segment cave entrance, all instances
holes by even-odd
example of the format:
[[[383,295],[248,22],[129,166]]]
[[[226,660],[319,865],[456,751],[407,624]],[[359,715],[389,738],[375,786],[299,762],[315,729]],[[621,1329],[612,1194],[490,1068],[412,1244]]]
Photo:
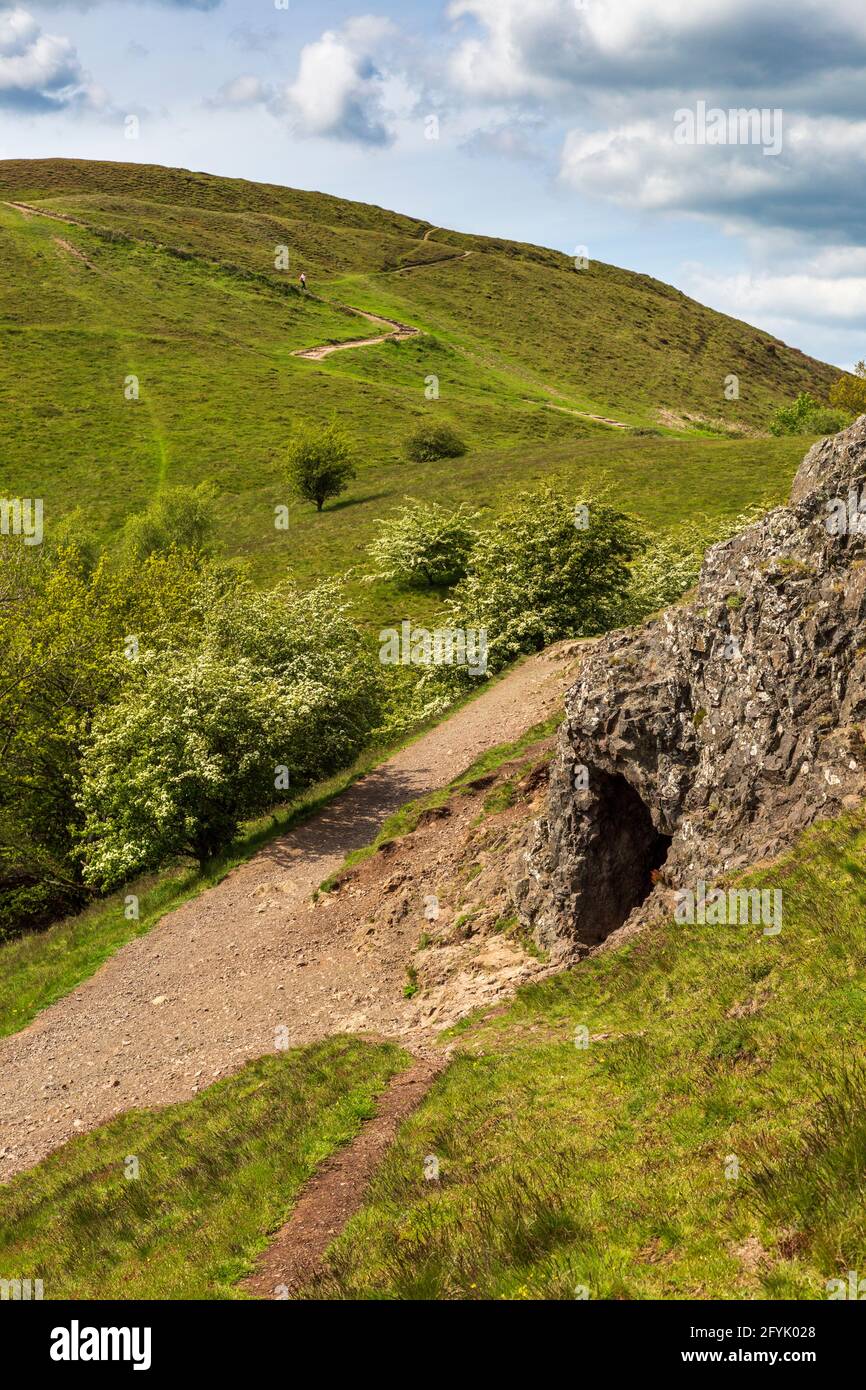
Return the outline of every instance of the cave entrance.
[[[593,945],[602,941],[625,921],[633,909],[644,901],[653,887],[653,874],[666,860],[672,837],[660,833],[655,827],[649,809],[635,790],[622,775],[597,772],[593,776],[598,797],[595,808],[596,832],[586,868],[586,891],[584,897],[588,909],[581,937]]]

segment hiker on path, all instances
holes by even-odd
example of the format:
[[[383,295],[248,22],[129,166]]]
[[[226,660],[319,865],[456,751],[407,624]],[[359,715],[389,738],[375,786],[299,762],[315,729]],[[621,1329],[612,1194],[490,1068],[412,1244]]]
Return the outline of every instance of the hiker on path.
[[[302,272],[299,279],[300,286],[302,291],[306,291],[307,287],[307,280],[306,273]]]

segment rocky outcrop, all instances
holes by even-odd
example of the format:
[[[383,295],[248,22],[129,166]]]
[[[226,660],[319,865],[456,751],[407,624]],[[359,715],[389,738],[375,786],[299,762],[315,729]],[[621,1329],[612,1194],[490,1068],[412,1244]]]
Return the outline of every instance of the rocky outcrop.
[[[592,647],[566,700],[566,715],[551,776],[548,808],[519,854],[511,893],[523,921],[559,959],[583,953],[620,926],[640,903],[643,916],[670,906],[672,888],[690,888],[777,855],[806,825],[858,805],[866,789],[866,516],[858,509],[866,474],[866,415],[846,431],[811,448],[795,478],[790,503],[708,552],[697,587],[683,603],[637,629],[611,633]]]

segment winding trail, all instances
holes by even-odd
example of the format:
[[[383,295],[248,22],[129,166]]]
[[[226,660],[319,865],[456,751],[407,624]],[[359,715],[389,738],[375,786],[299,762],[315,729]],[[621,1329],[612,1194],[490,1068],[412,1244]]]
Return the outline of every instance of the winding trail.
[[[151,931],[125,945],[86,982],[38,1016],[24,1031],[0,1041],[0,1179],[33,1165],[73,1135],[87,1131],[132,1108],[158,1106],[185,1099],[251,1059],[274,1051],[277,1028],[283,1045],[294,1047],[339,1032],[366,1032],[410,1042],[413,1050],[430,1044],[437,1028],[419,1023],[418,1010],[404,996],[406,962],[418,929],[412,922],[376,951],[358,949],[358,922],[342,925],[328,893],[313,902],[312,891],[340,868],[348,852],[371,843],[384,818],[406,802],[448,783],[491,746],[512,740],[560,709],[576,656],[574,644],[567,643],[526,660],[453,715],[354,784],[322,810],[230,873],[221,883],[171,912]]]
[[[317,361],[322,360],[334,353],[362,347],[378,345],[387,341],[399,341],[423,335],[421,329],[350,306],[319,299],[323,303],[329,303],[330,307],[357,315],[371,322],[389,325],[393,331],[377,337],[355,339],[333,344],[320,345],[311,348],[294,350],[291,356]]]
[[[293,350],[291,356],[312,361],[321,361],[337,353],[380,345],[389,341],[401,341],[423,336],[422,329],[388,317],[309,293],[309,297],[338,311],[354,315],[371,323],[386,326],[390,331],[382,334]],[[45,218],[99,233],[99,229],[78,218],[21,202],[4,201],[2,205],[13,209],[25,217]],[[471,249],[434,260],[406,264],[381,273],[395,275],[404,275],[468,260],[474,254]],[[541,404],[546,408],[619,429],[631,429],[628,423],[552,403],[527,400],[532,404]],[[60,238],[55,238],[57,244],[68,253],[84,261],[88,269],[101,273],[76,247]],[[431,227],[418,239],[421,244],[428,242],[439,227]],[[140,239],[143,244],[152,244],[146,239]]]

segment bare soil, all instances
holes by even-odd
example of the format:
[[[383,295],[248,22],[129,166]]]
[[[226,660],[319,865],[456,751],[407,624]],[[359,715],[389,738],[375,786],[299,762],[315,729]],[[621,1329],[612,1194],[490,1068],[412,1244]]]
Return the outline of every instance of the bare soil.
[[[417,1052],[430,1044],[439,1030],[473,1005],[495,999],[540,965],[501,937],[486,943],[478,933],[429,950],[421,960],[422,991],[405,998],[407,975],[425,923],[423,899],[440,889],[444,910],[429,934],[450,930],[461,914],[455,885],[464,838],[478,809],[465,797],[447,835],[434,817],[416,832],[412,876],[404,866],[402,885],[386,854],[370,860],[369,885],[350,883],[340,893],[312,896],[322,881],[338,872],[348,852],[372,842],[384,818],[408,801],[447,784],[491,746],[512,740],[559,709],[578,654],[577,644],[564,644],[523,663],[454,715],[356,783],[311,819],[275,841],[217,885],[166,916],[153,930],[123,947],[94,976],[0,1046],[0,1174],[4,1180],[41,1159],[64,1141],[131,1108],[159,1106],[188,1097],[255,1057],[340,1032],[369,1032],[403,1041]],[[501,872],[491,853],[489,875],[480,868],[472,886],[492,898]]]

